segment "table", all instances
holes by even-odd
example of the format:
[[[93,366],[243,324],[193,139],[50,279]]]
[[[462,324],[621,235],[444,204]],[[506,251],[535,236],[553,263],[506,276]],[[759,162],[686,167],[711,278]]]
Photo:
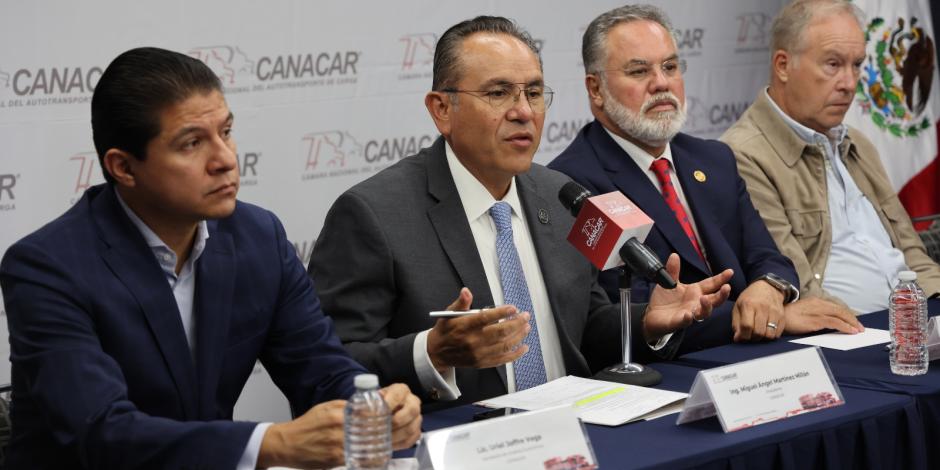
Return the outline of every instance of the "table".
[[[823,353],[837,382],[845,393],[848,388],[903,395],[913,398],[924,429],[926,459],[929,468],[940,468],[940,362],[933,363],[925,375],[916,377],[898,376],[890,372],[888,357],[883,344],[846,351],[822,348]],[[733,344],[690,353],[679,358],[676,363],[691,367],[705,369],[808,347],[804,345],[789,342],[793,337],[784,337],[774,342],[754,344]],[[887,311],[879,311],[858,317],[864,326],[883,329],[888,329]],[[931,317],[940,314],[940,300],[928,300],[928,310]]]
[[[857,388],[844,389],[845,405],[759,426],[728,434],[724,434],[716,417],[680,426],[674,425],[677,415],[615,427],[585,425],[601,468],[642,468],[657,469],[691,468],[720,469],[768,468],[791,469],[820,468],[842,469],[847,468],[927,468],[924,458],[923,426],[912,396],[903,394],[887,393]],[[657,387],[677,391],[688,392],[699,369],[671,363],[660,363],[653,366],[663,374],[664,382]],[[471,422],[473,414],[484,409],[469,405],[427,414],[424,419],[424,430],[432,430]]]

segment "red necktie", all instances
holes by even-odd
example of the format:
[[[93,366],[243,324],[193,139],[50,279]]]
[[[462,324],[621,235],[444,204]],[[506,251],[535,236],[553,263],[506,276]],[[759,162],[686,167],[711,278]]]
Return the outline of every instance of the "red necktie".
[[[680,225],[688,237],[693,247],[703,261],[705,260],[692,227],[691,223],[685,210],[679,199],[676,191],[668,172],[670,162],[664,158],[655,159],[650,168],[655,174],[660,183],[662,190],[662,194],[667,204],[674,213]]]

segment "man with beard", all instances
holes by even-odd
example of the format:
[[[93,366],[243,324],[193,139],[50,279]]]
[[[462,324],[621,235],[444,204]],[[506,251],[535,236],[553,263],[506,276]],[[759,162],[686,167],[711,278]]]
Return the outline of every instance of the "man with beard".
[[[854,333],[862,328],[852,316],[816,316],[786,307],[798,300],[798,279],[792,263],[780,253],[750,199],[745,184],[738,174],[733,153],[725,144],[678,133],[685,120],[683,61],[679,59],[669,20],[656,6],[632,5],[608,11],[591,22],[584,34],[582,50],[591,109],[596,120],[585,126],[567,149],[548,166],[567,174],[597,195],[620,190],[656,222],[645,242],[662,258],[675,251],[681,258],[681,281],[690,283],[727,268],[735,270],[731,283],[734,304],[715,310],[711,319],[688,328],[681,350],[699,349],[737,341],[774,339],[785,333],[804,333],[826,327]],[[602,273],[602,284],[613,299],[617,296],[616,272]],[[632,290],[635,301],[643,301],[649,294],[651,284],[637,279]]]

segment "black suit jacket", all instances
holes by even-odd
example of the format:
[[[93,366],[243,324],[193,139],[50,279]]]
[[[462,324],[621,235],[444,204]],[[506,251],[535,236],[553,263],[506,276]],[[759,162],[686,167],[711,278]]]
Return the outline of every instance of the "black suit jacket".
[[[656,223],[644,242],[664,261],[673,251],[681,257],[681,281],[687,283],[696,282],[730,267],[735,272],[730,282],[732,301],[755,279],[766,273],[775,273],[798,287],[799,283],[792,262],[779,251],[758,212],[754,209],[745,184],[738,172],[734,155],[728,146],[718,141],[700,139],[680,133],[670,143],[678,181],[684,192],[711,269],[701,259],[659,191],[629,155],[616,143],[599,122],[594,121],[583,128],[566,150],[550,163],[548,167],[563,172],[595,194],[619,191],[626,195]],[[731,317],[732,302],[728,302],[713,311],[711,319],[688,327],[679,353],[732,342]],[[653,284],[638,278],[632,286],[633,301],[647,301]],[[616,274],[605,271],[599,279],[611,298],[618,298]]]
[[[463,285],[473,291],[475,308],[494,304],[489,287],[464,210],[446,160],[443,138],[439,138],[431,147],[401,161],[345,192],[331,207],[313,252],[308,271],[315,278],[325,311],[334,318],[340,338],[358,361],[379,374],[383,382],[404,381],[417,393],[422,390],[414,368],[413,349],[415,333],[431,328],[434,323],[427,312],[444,308],[454,300]],[[621,359],[619,306],[611,304],[596,282],[596,271],[565,239],[574,220],[558,201],[558,189],[570,179],[561,174],[534,164],[530,171],[517,177],[516,184],[541,268],[558,330],[566,372],[584,377]],[[457,368],[456,373],[461,399],[443,406],[483,399],[506,393],[505,367],[486,369]],[[633,348],[638,359],[652,360],[659,357],[637,339]],[[639,338],[641,314],[634,314],[634,338]],[[669,355],[680,340],[678,336],[659,354]]]

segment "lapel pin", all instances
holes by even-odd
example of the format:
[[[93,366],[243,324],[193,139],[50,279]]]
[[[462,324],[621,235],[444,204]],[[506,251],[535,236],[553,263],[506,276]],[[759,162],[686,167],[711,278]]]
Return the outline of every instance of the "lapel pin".
[[[695,180],[701,183],[705,182],[707,178],[706,177],[705,173],[700,170],[696,170],[693,174]]]
[[[538,211],[538,217],[539,221],[543,224],[548,224],[549,220],[548,212],[545,208],[540,208]]]

